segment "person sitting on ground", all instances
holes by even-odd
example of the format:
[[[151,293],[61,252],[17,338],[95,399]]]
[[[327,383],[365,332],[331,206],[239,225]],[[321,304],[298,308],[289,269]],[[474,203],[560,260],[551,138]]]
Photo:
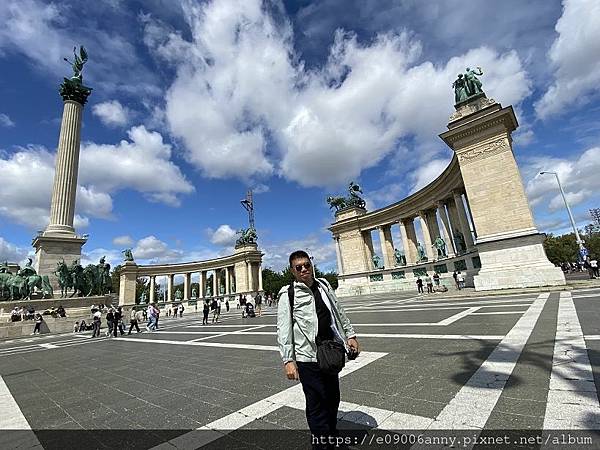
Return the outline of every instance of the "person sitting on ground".
[[[88,326],[86,322],[82,318],[82,320],[79,327],[79,332],[86,331]]]
[[[12,322],[20,321],[21,320],[21,316],[18,313],[18,309],[17,307],[13,307],[15,308],[11,311],[10,320]]]
[[[66,318],[66,312],[62,305],[59,305],[59,306],[56,311],[59,316],[64,318],[65,316]]]

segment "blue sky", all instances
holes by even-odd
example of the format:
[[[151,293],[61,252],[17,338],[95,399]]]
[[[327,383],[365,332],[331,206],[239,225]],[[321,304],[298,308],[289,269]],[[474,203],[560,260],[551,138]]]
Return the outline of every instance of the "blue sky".
[[[249,187],[255,190],[256,221],[266,266],[281,269],[290,250],[309,247],[321,268],[335,268],[335,250],[327,227],[334,218],[324,199],[330,194],[343,194],[349,180],[359,181],[371,210],[399,200],[433,180],[448,164],[452,153],[436,135],[443,132],[453,108],[452,80],[467,66],[483,66],[482,86],[490,98],[515,107],[520,127],[514,138],[514,150],[540,232],[568,232],[567,218],[552,177],[535,176],[541,169],[558,171],[580,227],[589,222],[588,208],[600,206],[600,113],[600,3],[595,0],[474,2],[445,1],[233,1],[101,0],[94,2],[72,1],[6,0],[0,3],[0,172],[0,260],[21,261],[32,252],[31,238],[47,224],[62,105],[57,86],[71,70],[62,57],[71,57],[72,46],[83,44],[90,54],[83,81],[94,89],[84,112],[76,220],[77,232],[91,235],[84,249],[84,263],[95,262],[104,254],[115,265],[123,248],[132,246],[135,258],[143,262],[199,260],[231,252],[236,229],[247,226],[247,216],[239,202]]]

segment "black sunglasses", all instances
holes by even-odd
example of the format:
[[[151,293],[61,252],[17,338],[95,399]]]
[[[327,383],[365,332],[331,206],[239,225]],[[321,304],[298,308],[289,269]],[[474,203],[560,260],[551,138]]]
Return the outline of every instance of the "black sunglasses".
[[[296,271],[297,272],[301,272],[301,271],[303,267],[308,270],[308,268],[309,270],[312,266],[310,262],[304,262],[306,263],[295,265],[294,267]]]

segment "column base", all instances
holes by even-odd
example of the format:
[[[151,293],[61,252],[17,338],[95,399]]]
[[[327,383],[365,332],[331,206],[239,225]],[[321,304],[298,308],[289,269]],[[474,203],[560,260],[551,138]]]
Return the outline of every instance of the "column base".
[[[561,269],[555,266],[548,260],[543,247],[543,235],[536,233],[531,235],[480,243],[477,245],[481,262],[481,268],[479,272],[474,278],[475,291],[517,288],[529,288],[547,286],[562,286],[566,284],[565,278]]]
[[[32,244],[36,251],[34,267],[39,275],[47,275],[52,286],[55,292],[60,290],[58,279],[54,273],[57,267],[57,263],[63,261],[68,265],[71,265],[73,261],[81,259],[81,249],[88,239],[70,235],[56,235],[44,234],[38,236],[33,240]]]

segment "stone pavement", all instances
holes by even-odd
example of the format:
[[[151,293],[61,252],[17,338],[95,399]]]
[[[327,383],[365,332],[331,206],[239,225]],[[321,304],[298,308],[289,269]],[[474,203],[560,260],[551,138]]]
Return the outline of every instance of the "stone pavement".
[[[339,428],[349,432],[349,442],[354,448],[427,448],[442,442],[460,448],[488,448],[490,440],[508,436],[497,448],[540,448],[536,441],[542,430],[553,430],[552,440],[561,435],[566,448],[600,448],[600,406],[596,389],[600,382],[600,287],[569,291],[531,292],[490,297],[447,298],[439,294],[423,296],[406,293],[382,297],[356,298],[342,301],[358,333],[364,351],[356,361],[347,363],[341,378],[342,401]],[[267,307],[262,317],[241,319],[241,310],[232,309],[219,323],[202,327],[198,314],[179,319],[161,318],[160,331],[116,338],[89,338],[90,334],[45,336],[0,343],[0,448],[158,448],[164,449],[193,448],[309,448],[303,395],[299,384],[284,379],[276,343],[276,309]]]

